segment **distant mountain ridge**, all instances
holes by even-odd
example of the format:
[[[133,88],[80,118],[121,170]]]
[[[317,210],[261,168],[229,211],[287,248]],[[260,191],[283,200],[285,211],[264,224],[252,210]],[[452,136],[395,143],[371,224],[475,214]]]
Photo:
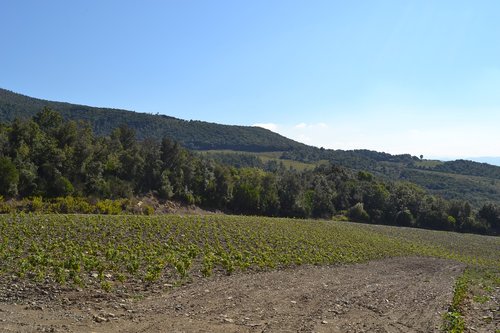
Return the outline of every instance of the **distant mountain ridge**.
[[[445,162],[420,159],[409,154],[395,155],[367,150],[338,150],[322,149],[297,142],[260,127],[225,125],[200,121],[188,121],[164,115],[155,115],[117,109],[95,107],[43,100],[22,95],[0,88],[0,122],[10,122],[17,118],[30,118],[45,107],[49,107],[61,113],[65,119],[88,121],[97,135],[108,135],[112,129],[124,124],[134,129],[139,140],[149,137],[160,139],[166,136],[181,143],[185,147],[192,150],[225,150],[229,153],[248,152],[255,153],[276,152],[277,160],[290,160],[313,164],[323,161],[334,163],[354,170],[367,171],[389,180],[403,180],[415,183],[434,193],[449,199],[466,200],[477,206],[487,201],[500,202],[500,167],[488,164],[464,160],[449,161]]]
[[[65,119],[88,121],[97,135],[108,135],[112,129],[124,124],[134,129],[138,138],[142,139],[149,137],[160,139],[166,136],[178,141],[187,148],[196,150],[219,149],[228,149],[246,151],[286,151],[305,147],[305,145],[289,139],[271,131],[259,127],[228,125],[224,125],[200,121],[188,121],[164,115],[157,115],[117,109],[96,107],[44,100],[23,95],[0,88],[0,122],[10,122],[16,118],[30,118],[46,106],[62,114]]]

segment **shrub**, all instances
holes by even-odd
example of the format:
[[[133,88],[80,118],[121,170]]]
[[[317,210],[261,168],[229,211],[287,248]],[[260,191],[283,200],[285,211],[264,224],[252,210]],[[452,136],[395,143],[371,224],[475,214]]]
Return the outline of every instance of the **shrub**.
[[[120,202],[107,199],[97,202],[96,205],[97,213],[101,214],[105,214],[116,215],[121,213],[122,211]]]
[[[348,216],[352,221],[359,222],[368,222],[370,221],[370,217],[368,213],[364,210],[364,206],[363,203],[358,203],[351,207],[348,212]]]
[[[142,213],[145,215],[153,215],[155,212],[155,210],[153,206],[145,204],[145,205],[142,206]]]
[[[50,206],[50,211],[56,213],[81,213],[86,214],[94,212],[94,207],[84,198],[72,197],[71,195],[66,197],[62,197],[54,199]]]

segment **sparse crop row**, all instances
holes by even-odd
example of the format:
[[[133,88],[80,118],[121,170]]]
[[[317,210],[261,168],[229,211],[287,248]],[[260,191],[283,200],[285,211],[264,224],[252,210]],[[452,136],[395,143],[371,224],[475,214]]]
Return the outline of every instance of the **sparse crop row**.
[[[84,286],[99,286],[106,290],[136,282],[153,284],[166,283],[173,284],[194,276],[208,276],[216,272],[230,274],[237,271],[286,267],[304,264],[337,264],[358,262],[390,256],[417,255],[428,255],[453,258],[498,269],[500,242],[498,238],[470,235],[454,234],[412,229],[402,232],[388,226],[384,229],[348,223],[219,215],[197,216],[110,216],[88,215],[37,215],[21,214],[0,216],[0,274],[6,277],[22,278],[39,282],[45,281]],[[463,251],[464,241],[478,245],[476,251],[468,254]]]

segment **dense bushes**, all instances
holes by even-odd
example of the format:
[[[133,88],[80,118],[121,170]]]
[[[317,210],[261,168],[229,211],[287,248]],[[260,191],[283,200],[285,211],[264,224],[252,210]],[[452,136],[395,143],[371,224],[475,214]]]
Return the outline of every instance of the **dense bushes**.
[[[40,197],[25,198],[21,200],[10,200],[6,201],[0,196],[0,213],[15,213],[19,212],[32,213],[50,213],[73,214],[97,214],[114,215],[123,214],[150,215],[154,214],[155,208],[149,203],[145,203],[138,199],[118,199],[114,200],[108,199],[99,200],[88,198],[73,197],[69,196],[48,199],[44,199]]]

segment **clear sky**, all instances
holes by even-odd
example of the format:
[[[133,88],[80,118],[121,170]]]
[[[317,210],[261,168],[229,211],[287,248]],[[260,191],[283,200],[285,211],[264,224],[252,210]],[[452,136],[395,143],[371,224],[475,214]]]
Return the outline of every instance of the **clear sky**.
[[[98,106],[114,107],[228,124],[253,125],[259,124],[299,141],[326,148],[343,149],[365,148],[392,153],[407,153],[441,158],[454,157],[500,156],[500,1],[461,0],[373,1],[213,0],[132,1],[118,0],[46,1],[3,0],[0,5],[0,87],[35,97]]]

